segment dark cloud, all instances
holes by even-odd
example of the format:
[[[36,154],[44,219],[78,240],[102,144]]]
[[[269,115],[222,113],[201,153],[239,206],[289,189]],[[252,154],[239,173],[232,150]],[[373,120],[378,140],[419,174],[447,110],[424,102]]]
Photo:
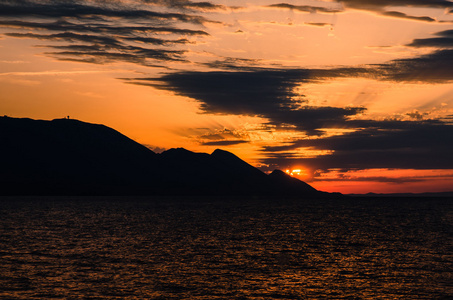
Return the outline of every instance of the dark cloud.
[[[68,32],[53,34],[47,34],[21,33],[5,33],[6,37],[7,36],[19,38],[30,38],[42,40],[61,41],[79,42],[94,43],[101,43],[105,45],[117,45],[121,43],[118,40],[111,37],[102,36],[86,35]]]
[[[252,71],[256,70],[257,66],[264,61],[257,59],[248,59],[240,58],[224,57],[226,58],[214,60],[206,63],[203,63],[204,66],[214,69],[220,69],[235,70],[242,71],[247,70]]]
[[[164,13],[148,10],[135,8],[132,6],[121,5],[121,1],[111,4],[101,1],[91,1],[75,3],[75,1],[18,1],[10,2],[0,2],[0,16],[17,17],[21,18],[26,17],[55,18],[70,17],[79,19],[90,18],[94,16],[99,17],[135,19],[141,19],[162,21],[177,21],[188,22],[198,24],[202,24],[211,21],[201,16],[192,15],[177,13]]]
[[[202,30],[183,29],[163,26],[121,26],[109,25],[101,23],[92,23],[78,24],[62,20],[51,22],[20,21],[14,20],[0,20],[0,26],[4,27],[24,29],[31,29],[68,32],[80,32],[84,33],[86,32],[118,35],[125,36],[130,36],[134,34],[140,34],[144,33],[151,34],[165,34],[188,35],[192,36],[195,35],[208,36],[209,34]]]
[[[409,7],[443,8],[453,8],[453,2],[445,0],[395,0],[397,1],[389,0],[337,0],[333,3],[341,4],[341,7],[323,7],[306,5],[300,6],[294,5],[287,3],[281,3],[270,5],[267,7],[288,9],[296,11],[315,13],[336,13],[345,11],[347,8],[351,8],[363,10],[372,11],[381,15],[389,17],[428,22],[437,22],[437,20],[428,16],[413,16],[397,11],[388,11],[387,8],[392,7],[404,6]],[[333,2],[328,4],[332,6]]]
[[[396,11],[388,11],[387,8],[392,7],[411,7],[434,8],[453,8],[453,2],[446,0],[336,0],[341,3],[347,8],[353,8],[363,10],[372,11],[382,15],[390,17],[406,19],[411,20],[429,22],[436,22],[437,20],[428,16],[414,16],[408,15],[404,13]]]
[[[144,65],[151,65],[148,60],[173,61],[183,61],[182,56],[185,52],[165,49],[154,49],[146,48],[124,44],[120,39],[106,36],[101,36],[72,33],[68,32],[46,35],[29,33],[7,33],[4,35],[20,38],[34,38],[42,40],[77,42],[84,42],[92,45],[47,45],[43,47],[61,50],[57,52],[44,52],[60,60],[65,60],[101,64],[118,61],[126,62]],[[148,44],[169,45],[179,41],[169,41],[161,39],[154,39],[147,42]],[[135,40],[135,38],[124,38],[127,39]]]
[[[366,111],[364,107],[348,107],[310,106],[304,96],[296,93],[296,87],[311,82],[324,82],[329,79],[339,78],[363,77],[389,81],[410,82],[443,83],[450,82],[453,78],[453,50],[440,50],[429,54],[413,58],[394,60],[384,64],[372,65],[360,68],[304,69],[269,69],[249,67],[232,66],[229,71],[205,72],[178,72],[164,75],[159,78],[147,78],[127,79],[129,83],[148,85],[160,89],[174,92],[176,94],[192,98],[200,102],[200,108],[203,113],[258,116],[267,119],[266,124],[274,127],[306,132],[311,135],[322,135],[324,128],[358,128],[358,123],[350,118]],[[227,69],[229,65],[221,65]]]
[[[245,143],[249,143],[249,141],[243,140],[228,140],[224,141],[216,141],[206,142],[202,143],[202,145],[207,146],[229,146],[241,144]]]
[[[307,105],[306,100],[293,90],[302,82],[313,82],[318,80],[337,77],[350,77],[367,71],[359,68],[339,68],[330,70],[312,69],[256,69],[252,71],[242,71],[230,72],[226,71],[212,72],[183,72],[167,74],[159,78],[147,78],[129,79],[129,82],[149,85],[161,89],[171,91],[179,95],[190,97],[199,101],[202,112],[213,114],[227,114],[257,116],[268,119],[267,125],[304,131],[310,134],[321,134],[321,129],[343,126],[347,126],[348,117],[362,113],[365,108],[357,107],[338,108],[334,107],[316,107]]]
[[[419,177],[394,177],[374,176],[362,177],[350,176],[347,174],[343,175],[339,174],[337,178],[328,178],[318,177],[313,181],[338,181],[340,180],[345,181],[368,182],[374,182],[387,183],[400,184],[416,182],[422,182],[434,178],[432,177],[427,178]]]
[[[153,66],[162,61],[185,61],[184,55],[186,51],[180,47],[193,42],[187,37],[196,35],[207,36],[207,32],[190,28],[176,28],[172,24],[184,25],[184,22],[199,25],[209,21],[203,17],[195,14],[155,11],[151,10],[152,6],[144,4],[121,1],[2,1],[0,5],[0,27],[14,28],[20,31],[6,33],[6,36],[20,38],[31,38],[66,43],[66,45],[45,45],[55,51],[48,51],[44,53],[60,60],[101,64],[115,62],[125,62],[138,64],[146,66]],[[185,1],[187,5],[203,5],[200,3]],[[24,28],[35,32],[23,33]],[[167,49],[173,47],[178,49]]]
[[[428,8],[453,8],[453,3],[448,0],[339,0],[338,2],[342,3],[347,6],[350,7],[362,9],[370,9],[385,8],[395,6],[423,7]]]
[[[145,3],[157,5],[174,8],[178,9],[193,10],[211,11],[216,10],[224,10],[228,8],[228,7],[223,5],[215,4],[208,2],[195,2],[187,0],[141,0]]]
[[[146,44],[163,45],[163,46],[177,44],[182,44],[189,43],[189,40],[185,39],[171,40],[167,40],[159,38],[141,37],[129,37],[117,38],[105,36],[95,35],[80,34],[69,32],[63,32],[65,33],[49,34],[19,33],[5,33],[6,36],[14,37],[19,38],[30,38],[42,40],[58,41],[81,42],[100,44],[103,44],[106,48],[110,45],[117,46],[122,44],[121,39],[132,41],[142,42]]]
[[[415,39],[409,44],[406,46],[417,47],[427,47],[448,48],[453,48],[453,30],[446,30],[436,33],[435,35],[440,37],[429,38],[419,39]]]
[[[69,61],[75,61],[100,64],[115,62],[124,62],[138,64],[146,66],[153,66],[153,63],[149,62],[149,60],[169,61],[185,61],[180,57],[183,53],[183,51],[174,51],[158,49],[151,49],[132,46],[124,46],[120,45],[116,46],[110,45],[80,45],[58,46],[52,46],[48,45],[43,47],[58,49],[67,51],[49,52],[45,52],[45,54],[53,56],[60,60]],[[119,50],[121,52],[115,52]]]
[[[296,162],[304,164],[308,167],[326,170],[334,168],[346,169],[392,168],[437,169],[453,169],[453,160],[451,156],[451,150],[453,146],[453,126],[439,121],[381,121],[363,120],[356,124],[366,128],[342,135],[316,139],[307,139],[295,141],[286,145],[275,147],[266,147],[262,150],[270,155],[264,162],[268,164],[276,164],[282,166],[291,165]],[[307,148],[315,150],[325,150],[334,151],[327,155],[305,158],[288,155],[301,148]]]
[[[419,57],[394,60],[388,63],[377,66],[376,71],[381,78],[385,80],[412,82],[439,83],[445,83],[453,80],[453,49],[446,49],[444,50],[439,50]]]
[[[304,24],[312,26],[320,27],[331,26],[333,25],[331,23],[327,23],[311,22],[305,22]]]
[[[439,36],[452,37],[453,39],[453,30],[444,30],[446,31],[442,31],[435,34],[435,35]]]
[[[340,9],[325,7],[315,6],[305,5],[299,6],[286,3],[279,3],[277,4],[270,5],[267,7],[275,8],[279,8],[288,9],[296,11],[312,13],[333,13],[339,12],[343,11]]]
[[[386,12],[382,12],[381,15],[396,18],[407,19],[412,20],[428,22],[436,22],[436,19],[432,18],[428,16],[411,16],[401,12],[393,11],[384,11]]]
[[[436,38],[418,39],[412,40],[414,41],[406,46],[417,47],[427,47],[448,48],[452,48],[453,46],[453,38],[444,37],[442,38]]]

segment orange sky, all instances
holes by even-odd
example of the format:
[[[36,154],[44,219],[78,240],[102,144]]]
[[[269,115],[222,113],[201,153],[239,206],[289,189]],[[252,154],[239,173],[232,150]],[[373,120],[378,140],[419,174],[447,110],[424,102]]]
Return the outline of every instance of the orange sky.
[[[300,168],[307,171],[301,178],[320,190],[344,192],[430,192],[453,190],[453,160],[448,154],[452,149],[453,83],[453,2],[440,0],[358,1],[221,1],[199,2],[186,0],[168,1],[64,1],[31,1],[17,2],[0,1],[0,115],[49,119],[68,116],[88,122],[104,124],[157,151],[174,147],[184,147],[192,151],[211,152],[217,148],[228,150],[263,170]]]

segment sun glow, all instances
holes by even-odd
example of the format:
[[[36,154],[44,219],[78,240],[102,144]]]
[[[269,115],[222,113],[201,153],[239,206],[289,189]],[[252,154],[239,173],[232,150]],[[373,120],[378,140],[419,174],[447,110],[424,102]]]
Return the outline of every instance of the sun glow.
[[[291,169],[293,170],[288,169],[285,171],[288,175],[298,177],[304,177],[308,175],[307,171],[305,169],[301,169],[300,168],[296,169]]]

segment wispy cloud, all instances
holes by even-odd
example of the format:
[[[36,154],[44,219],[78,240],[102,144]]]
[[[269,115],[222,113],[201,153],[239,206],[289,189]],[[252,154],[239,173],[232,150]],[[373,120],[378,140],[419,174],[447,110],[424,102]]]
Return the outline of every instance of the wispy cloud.
[[[435,34],[436,37],[420,39],[415,39],[409,44],[406,46],[415,47],[425,47],[446,48],[453,48],[453,30],[444,30],[446,31],[442,31]]]
[[[344,10],[340,6],[336,5],[336,7],[324,7],[320,6],[304,5],[294,5],[287,3],[280,3],[276,4],[273,4],[266,7],[274,8],[289,9],[295,11],[303,12],[308,13],[336,13],[341,12]],[[331,2],[329,6],[332,6]]]
[[[225,10],[229,8],[236,8],[234,7],[229,7],[225,5],[215,4],[208,2],[195,2],[187,0],[140,0],[143,2],[149,4],[157,5],[167,7],[178,9],[193,10],[210,11],[221,10]]]
[[[116,1],[110,6],[108,2],[100,1],[78,1],[78,3],[71,1],[5,1],[0,4],[0,16],[55,18],[69,17],[79,19],[92,19],[96,17],[101,19],[110,18],[141,19],[155,21],[179,21],[200,24],[208,22],[214,22],[201,16],[181,13],[164,13],[155,11],[126,4],[120,1]]]
[[[295,11],[310,13],[328,13],[330,14],[343,12],[349,9],[353,9],[370,11],[382,16],[416,21],[429,22],[445,22],[429,16],[413,16],[400,11],[388,10],[390,8],[405,7],[441,8],[446,9],[453,8],[453,3],[447,0],[399,0],[395,1],[389,0],[382,0],[378,1],[374,0],[335,0],[337,1],[327,2],[326,6],[304,5],[295,5],[287,3],[279,3],[266,6],[272,8],[287,9]]]
[[[220,7],[201,2],[181,1],[169,1],[166,6],[164,1],[144,1],[137,3],[125,1],[75,1],[29,1],[0,1],[0,26],[17,30],[13,32],[7,32],[5,36],[17,38],[30,38],[68,44],[51,44],[45,46],[57,51],[49,51],[44,53],[59,60],[72,61],[100,64],[115,62],[124,62],[138,64],[146,66],[155,66],[156,62],[169,61],[185,61],[184,54],[186,50],[180,47],[194,42],[189,39],[194,36],[208,36],[207,32],[201,29],[205,23],[220,23],[195,13],[191,10],[186,12],[174,12],[174,8],[194,7],[220,9]],[[25,29],[32,30],[39,30],[42,32],[21,32]],[[159,11],[155,10],[157,4]]]

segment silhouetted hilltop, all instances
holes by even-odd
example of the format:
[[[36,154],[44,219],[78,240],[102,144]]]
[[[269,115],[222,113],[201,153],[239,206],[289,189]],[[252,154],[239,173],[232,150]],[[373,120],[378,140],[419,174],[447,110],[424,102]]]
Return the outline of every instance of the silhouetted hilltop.
[[[275,170],[268,176],[273,180],[274,184],[288,191],[294,192],[301,191],[310,192],[314,192],[317,190],[312,187],[306,183],[297,179],[292,177],[280,170]]]
[[[278,170],[268,176],[231,153],[218,149],[210,155],[205,153],[195,153],[182,148],[173,149],[157,154],[109,127],[68,119],[58,119],[50,121],[0,117],[0,194],[7,195],[266,195],[317,196],[325,195],[303,182],[287,175]]]

